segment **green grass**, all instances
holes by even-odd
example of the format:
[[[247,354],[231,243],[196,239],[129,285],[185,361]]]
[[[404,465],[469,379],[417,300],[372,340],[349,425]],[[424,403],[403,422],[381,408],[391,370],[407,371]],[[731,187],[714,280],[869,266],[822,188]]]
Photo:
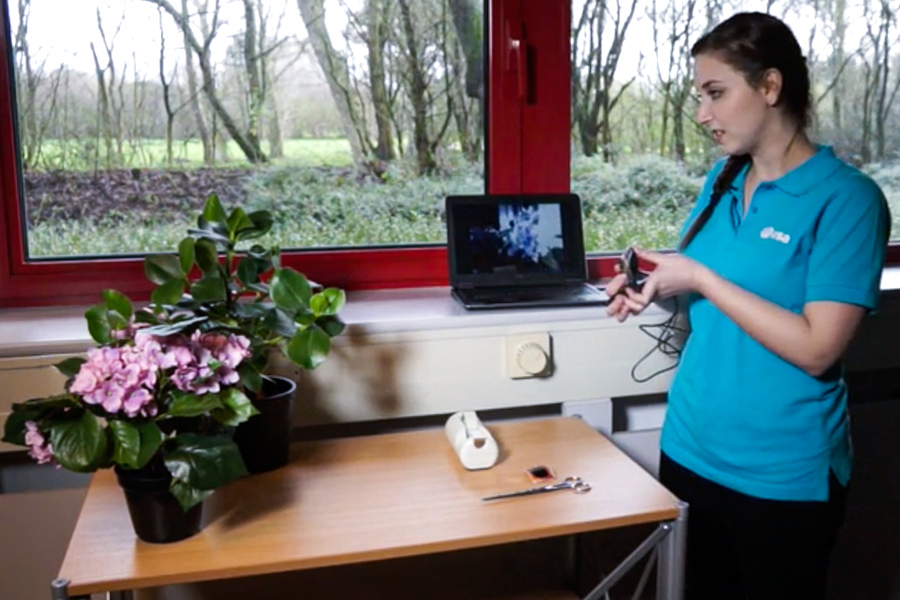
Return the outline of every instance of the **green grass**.
[[[284,141],[284,157],[273,161],[273,165],[349,167],[353,164],[349,143],[344,139],[292,139]],[[37,168],[72,170],[92,170],[95,164],[94,140],[69,141],[47,140],[43,145]],[[118,166],[130,168],[164,168],[169,166],[166,162],[166,144],[164,139],[143,139],[134,144],[123,143],[123,164]],[[203,166],[203,149],[199,140],[189,140],[184,142],[177,141],[173,142],[173,166],[180,168],[197,168]],[[218,159],[217,166],[236,166],[249,164],[236,142],[230,141],[226,144],[228,160]],[[106,168],[105,151],[101,146],[100,168]],[[270,146],[263,142],[263,150],[268,155]]]

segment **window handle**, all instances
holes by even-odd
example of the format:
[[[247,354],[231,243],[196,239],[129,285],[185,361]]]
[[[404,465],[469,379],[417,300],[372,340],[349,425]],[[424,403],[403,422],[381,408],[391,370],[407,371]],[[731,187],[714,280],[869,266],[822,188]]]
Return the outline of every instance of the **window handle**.
[[[520,101],[526,100],[528,89],[527,54],[527,45],[524,38],[522,23],[513,24],[507,21],[507,36],[508,48],[506,66],[508,71],[516,71],[518,97]]]

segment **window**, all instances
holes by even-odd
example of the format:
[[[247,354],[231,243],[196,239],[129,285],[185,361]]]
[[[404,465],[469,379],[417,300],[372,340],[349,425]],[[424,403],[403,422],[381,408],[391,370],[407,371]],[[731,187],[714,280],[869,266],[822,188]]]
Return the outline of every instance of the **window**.
[[[360,0],[347,2],[304,0],[89,0],[74,14],[59,0],[14,0],[7,8],[9,35],[4,51],[18,95],[7,96],[12,80],[2,80],[3,154],[20,162],[3,161],[5,260],[0,296],[5,304],[95,300],[99,285],[111,285],[135,295],[146,289],[138,254],[173,249],[208,193],[217,191],[224,201],[276,212],[280,225],[270,241],[287,248],[303,248],[284,259],[317,280],[350,288],[445,283],[443,197],[452,193],[478,193],[486,190],[486,123],[519,136],[518,129],[488,115],[485,53],[487,5],[481,0]],[[520,166],[503,155],[490,165],[498,178]],[[514,1],[494,0],[494,12]]]
[[[833,146],[838,155],[870,174],[883,188],[895,215],[892,239],[900,238],[900,137],[897,133],[900,106],[894,102],[900,80],[892,67],[897,57],[891,14],[873,3],[799,3],[782,0],[766,2],[739,0],[726,8],[721,4],[701,4],[693,0],[575,0],[573,5],[572,46],[572,134],[571,189],[583,198],[587,249],[595,251],[619,251],[631,243],[654,248],[674,248],[682,224],[702,185],[706,172],[720,156],[705,129],[696,122],[690,47],[707,29],[736,11],[767,11],[783,19],[795,31],[810,67],[815,118],[809,132],[814,141]]]

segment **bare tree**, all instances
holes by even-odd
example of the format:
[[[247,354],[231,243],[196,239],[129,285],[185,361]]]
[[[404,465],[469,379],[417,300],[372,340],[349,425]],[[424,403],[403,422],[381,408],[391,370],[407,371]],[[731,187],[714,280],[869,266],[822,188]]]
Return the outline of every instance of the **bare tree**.
[[[160,40],[159,61],[159,75],[166,120],[165,126],[166,134],[166,158],[167,164],[172,165],[174,160],[173,145],[173,132],[176,115],[186,104],[192,102],[192,98],[178,106],[174,105],[172,90],[172,80],[177,80],[178,64],[176,60],[171,80],[166,77],[166,41],[163,23],[162,11],[159,9]]]
[[[326,79],[341,120],[342,128],[351,148],[354,164],[364,165],[369,160],[365,142],[366,134],[362,126],[362,108],[353,93],[348,65],[335,49],[325,25],[325,9],[323,0],[296,0],[316,57]]]
[[[451,12],[456,33],[465,58],[465,88],[467,96],[479,99],[479,125],[483,127],[484,91],[484,67],[483,9],[484,3],[480,0],[448,0],[449,7]]]
[[[371,98],[374,113],[377,142],[374,152],[375,157],[383,161],[389,161],[395,158],[391,121],[391,106],[387,86],[385,70],[385,47],[389,40],[392,0],[366,0],[366,27],[365,37],[368,49],[368,60]]]
[[[200,100],[201,93],[195,67],[194,52],[185,32],[182,33],[185,56],[185,70],[188,86],[188,100],[203,150],[203,161],[205,165],[211,165],[215,163],[215,152],[212,137],[210,133],[206,115]],[[204,35],[203,49],[208,53],[211,40],[208,36]],[[182,14],[188,15],[188,0],[181,0]],[[207,2],[204,0],[203,5],[199,7],[201,13],[205,14]]]
[[[31,0],[18,0],[19,21],[15,37],[15,44],[16,60],[19,73],[18,106],[22,128],[22,168],[29,171],[34,164],[40,152],[40,142],[38,134],[36,95],[40,80],[40,76],[33,64],[33,59],[28,41],[28,30],[31,4]]]
[[[216,92],[214,73],[209,52],[209,45],[214,34],[204,35],[204,45],[198,40],[191,26],[189,15],[178,11],[168,0],[144,0],[164,9],[173,18],[184,34],[186,40],[198,58],[202,79],[202,90],[207,100],[231,137],[251,163],[267,162],[267,158],[260,148],[259,141],[251,131],[240,129],[235,119],[227,110]],[[215,14],[219,13],[217,0]]]
[[[587,156],[593,156],[601,150],[605,161],[609,162],[613,158],[611,119],[611,113],[624,92],[635,80],[634,76],[614,90],[616,73],[627,31],[632,21],[637,4],[636,0],[586,0],[578,20],[572,26],[571,88],[574,120],[576,124],[583,153]],[[610,36],[609,42],[604,39],[608,32]],[[608,42],[608,48],[603,47]]]
[[[122,106],[123,100],[121,90],[124,83],[124,71],[119,81],[115,65],[114,50],[115,39],[120,31],[124,18],[123,14],[115,31],[111,37],[107,38],[99,8],[96,10],[97,25],[105,53],[106,65],[102,67],[93,41],[90,45],[97,81],[98,107],[98,132],[106,149],[106,168],[121,164],[123,155],[122,150],[123,139],[122,126]]]

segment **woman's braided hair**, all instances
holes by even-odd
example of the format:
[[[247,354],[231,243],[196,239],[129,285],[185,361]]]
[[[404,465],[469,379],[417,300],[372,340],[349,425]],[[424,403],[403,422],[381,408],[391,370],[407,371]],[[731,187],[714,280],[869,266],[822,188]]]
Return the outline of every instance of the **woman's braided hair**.
[[[811,117],[810,78],[806,60],[796,39],[789,27],[774,16],[757,12],[737,13],[701,37],[692,47],[691,54],[693,58],[705,54],[714,55],[740,73],[752,87],[760,87],[768,71],[772,69],[778,70],[782,76],[782,85],[776,106],[782,105],[785,111],[797,124],[798,128],[803,129],[809,124]],[[684,250],[708,220],[722,196],[731,186],[736,176],[750,160],[750,155],[730,155],[714,182],[708,204],[691,225],[679,244],[679,251]]]

